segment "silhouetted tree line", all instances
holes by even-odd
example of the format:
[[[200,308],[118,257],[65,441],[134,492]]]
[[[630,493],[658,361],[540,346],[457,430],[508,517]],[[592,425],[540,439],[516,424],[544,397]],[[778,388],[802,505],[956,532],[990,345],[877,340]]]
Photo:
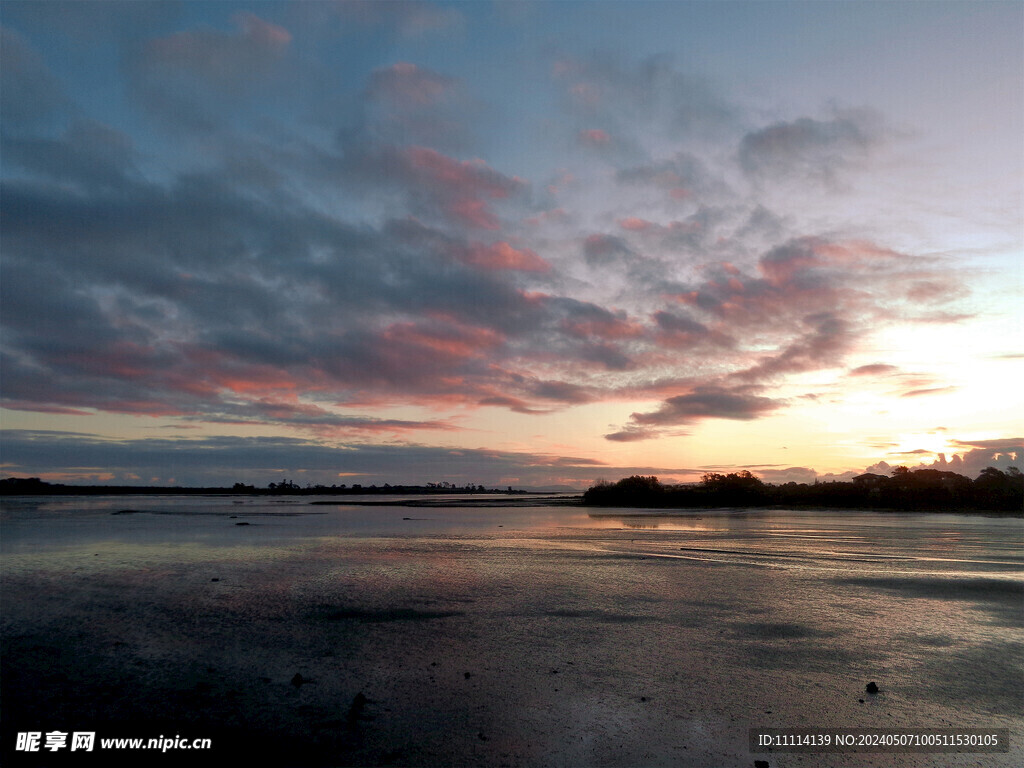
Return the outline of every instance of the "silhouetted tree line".
[[[231,487],[170,487],[103,485],[70,485],[49,483],[37,477],[29,478],[10,477],[0,480],[0,495],[215,495],[219,494],[234,495],[240,494],[255,495],[300,495],[427,494],[453,493],[526,494],[526,491],[514,490],[510,485],[507,489],[487,488],[481,484],[468,484],[461,486],[445,481],[423,485],[392,485],[388,483],[381,485],[342,484],[338,485],[309,484],[302,486],[286,478],[280,482],[270,482],[265,488],[237,482]]]
[[[974,480],[956,473],[931,469],[910,470],[905,467],[896,467],[890,476],[869,473],[860,475],[848,482],[831,482],[766,484],[747,470],[729,474],[709,473],[703,475],[700,484],[680,485],[664,485],[654,476],[633,476],[611,483],[600,481],[583,494],[584,505],[660,508],[763,507],[771,506],[942,511],[975,510],[1024,511],[1024,475],[1014,466],[1004,471],[991,467],[987,468]]]

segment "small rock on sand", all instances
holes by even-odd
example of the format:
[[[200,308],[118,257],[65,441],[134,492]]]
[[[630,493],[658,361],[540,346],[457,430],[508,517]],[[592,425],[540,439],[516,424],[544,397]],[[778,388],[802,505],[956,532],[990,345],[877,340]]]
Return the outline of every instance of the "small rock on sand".
[[[754,763],[755,768],[769,768],[769,762],[762,760],[755,760]]]
[[[877,694],[879,691],[877,684],[873,681],[867,684],[865,689],[867,693],[872,694]]]

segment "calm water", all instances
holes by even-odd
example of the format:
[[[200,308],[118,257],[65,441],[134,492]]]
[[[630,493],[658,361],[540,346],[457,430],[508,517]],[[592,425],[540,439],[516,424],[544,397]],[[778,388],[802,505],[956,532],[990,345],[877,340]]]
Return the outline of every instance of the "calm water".
[[[642,551],[652,556],[799,570],[832,571],[849,575],[984,578],[1019,583],[1024,579],[1024,524],[1019,518],[953,514],[903,514],[844,511],[716,510],[682,511],[583,508],[512,498],[519,506],[482,506],[507,503],[509,496],[452,497],[452,502],[475,506],[442,506],[447,497],[429,497],[427,506],[385,505],[419,497],[355,497],[375,503],[371,506],[353,505],[354,497],[301,498],[152,496],[148,497],[9,497],[0,502],[0,554],[55,557],[97,544],[235,549],[272,548],[325,539],[485,537],[496,541],[545,538],[571,549]],[[17,556],[7,562],[17,570]]]
[[[112,724],[154,710],[193,732],[227,723],[292,737],[339,764],[396,764],[621,765],[753,764],[745,745],[749,727],[1010,727],[1015,748],[1008,755],[871,755],[876,765],[1020,765],[1024,756],[1024,532],[1021,519],[945,514],[715,510],[677,514],[546,505],[485,507],[447,506],[355,506],[347,496],[332,505],[258,497],[53,497],[2,500],[5,661],[17,669],[39,663],[41,648],[66,662],[66,675],[84,687],[31,690],[7,707],[73,719],[75,701],[107,701],[98,712]],[[373,719],[335,733],[329,726],[356,692],[366,692]],[[109,693],[128,681],[139,694],[129,704]],[[778,765],[821,765],[815,755],[790,755]],[[828,755],[829,765],[863,765],[863,756]],[[297,670],[318,682],[298,689],[288,684]],[[864,696],[867,681],[878,681],[882,695]]]

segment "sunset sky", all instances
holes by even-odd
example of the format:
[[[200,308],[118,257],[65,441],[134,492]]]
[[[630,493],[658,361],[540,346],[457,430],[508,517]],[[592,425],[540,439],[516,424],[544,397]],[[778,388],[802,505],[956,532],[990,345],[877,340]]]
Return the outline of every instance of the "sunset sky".
[[[0,5],[2,416],[1,474],[76,483],[201,484],[446,482],[525,487],[573,486],[640,473],[686,483],[706,472],[749,469],[769,482],[810,481],[933,463],[974,477],[984,466],[1024,466],[1024,4],[1017,2],[482,2],[22,3]]]

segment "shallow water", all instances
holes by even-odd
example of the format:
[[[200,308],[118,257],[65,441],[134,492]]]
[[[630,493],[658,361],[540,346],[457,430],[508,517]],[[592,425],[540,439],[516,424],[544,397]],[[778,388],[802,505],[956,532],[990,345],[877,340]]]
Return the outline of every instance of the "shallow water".
[[[108,729],[174,726],[193,735],[272,734],[298,751],[291,764],[669,765],[754,764],[747,743],[748,727],[995,727],[1012,729],[1010,754],[870,754],[875,765],[1018,765],[1024,763],[1024,534],[1020,519],[967,515],[849,512],[596,510],[531,500],[537,506],[450,506],[354,505],[350,496],[314,506],[308,498],[226,497],[40,497],[2,500],[4,680],[5,741],[12,721],[49,728],[86,719]],[[772,765],[824,765],[820,755],[770,755]],[[359,692],[368,698],[366,719],[344,715]],[[828,765],[863,765],[865,755],[829,754]],[[877,681],[882,693],[865,695],[867,681]],[[291,686],[296,671],[315,684]]]

